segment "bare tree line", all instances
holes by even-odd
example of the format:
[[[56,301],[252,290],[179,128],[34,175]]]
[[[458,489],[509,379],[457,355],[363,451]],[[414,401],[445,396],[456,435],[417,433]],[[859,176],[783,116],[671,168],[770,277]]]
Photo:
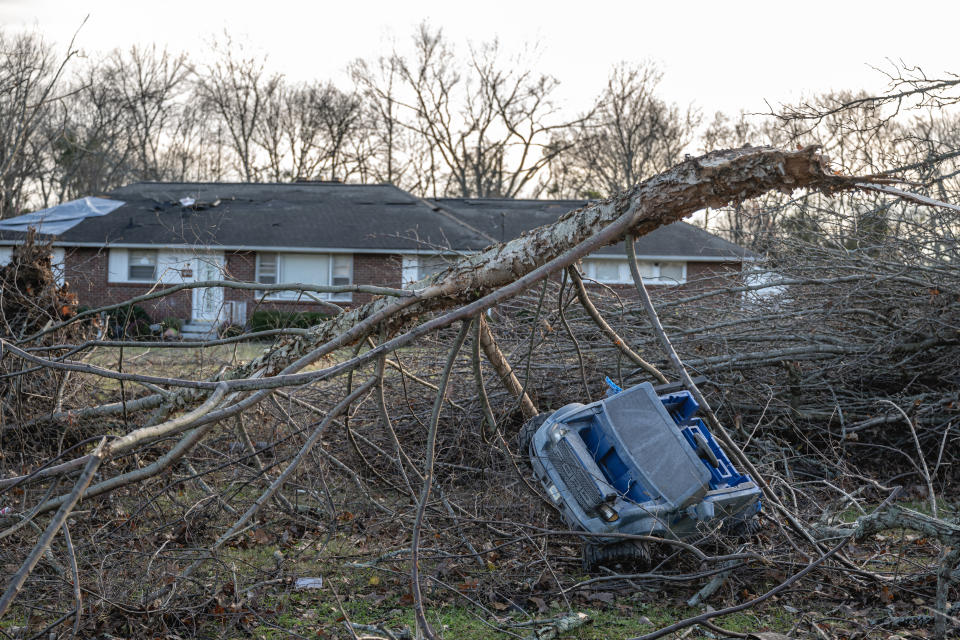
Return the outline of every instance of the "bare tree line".
[[[226,34],[216,41],[212,60],[202,63],[155,46],[140,46],[79,59],[71,49],[64,60],[36,33],[0,33],[0,79],[5,89],[0,100],[0,124],[4,132],[0,218],[137,180],[194,181],[238,180],[249,181],[332,180],[393,183],[423,196],[504,197],[545,194],[553,196],[586,197],[615,192],[675,163],[692,138],[699,117],[655,96],[660,73],[652,62],[613,68],[608,85],[586,113],[568,117],[556,101],[557,78],[535,71],[531,58],[507,54],[496,40],[458,48],[440,31],[422,24],[413,35],[409,52],[398,49],[349,64],[350,86],[341,87],[321,79],[297,83],[270,69],[264,56],[252,54]]]
[[[260,354],[192,368],[184,357],[174,371],[149,371],[123,356],[135,348],[175,353],[194,344],[108,341],[83,322],[120,304],[65,318],[45,247],[2,272],[5,328],[0,365],[1,560],[8,573],[0,609],[35,634],[59,627],[61,636],[91,634],[102,624],[129,636],[176,632],[226,620],[244,636],[274,608],[272,599],[298,577],[293,558],[316,549],[334,557],[323,569],[330,582],[366,570],[410,596],[418,634],[435,638],[433,613],[448,592],[493,628],[526,638],[527,626],[580,624],[577,596],[601,587],[634,597],[651,588],[702,600],[726,589],[728,606],[683,618],[645,636],[649,639],[699,624],[726,613],[756,608],[773,595],[832,600],[837,608],[798,619],[819,637],[837,616],[862,632],[930,625],[943,638],[957,613],[957,471],[958,229],[956,208],[920,206],[917,197],[893,198],[873,188],[896,186],[947,202],[957,201],[957,80],[901,67],[885,94],[835,93],[765,117],[716,118],[694,139],[697,116],[656,99],[656,69],[619,67],[592,111],[568,120],[550,100],[556,81],[507,63],[494,43],[471,49],[462,66],[440,34],[421,28],[412,54],[394,53],[353,65],[354,90],[289,82],[229,42],[208,68],[162,51],[114,52],[78,73],[28,36],[3,41],[21,60],[3,71],[0,165],[5,212],[31,201],[84,195],[135,179],[389,180],[425,195],[586,195],[626,190],[529,234],[460,260],[408,290],[371,289],[381,297],[311,327],[224,338],[199,345],[201,351],[267,337],[276,341]],[[692,543],[659,540],[670,556],[648,572],[583,575],[570,560],[571,532],[556,529],[556,514],[526,476],[510,443],[524,417],[603,392],[601,379],[660,379],[671,366],[693,392],[686,368],[719,383],[708,396],[727,428],[715,431],[765,489],[767,532],[735,545],[706,531]],[[704,209],[728,236],[767,255],[763,277],[690,290],[641,305],[622,291],[577,290],[576,261],[600,247]],[[530,607],[520,623],[496,610],[530,596],[560,600],[563,617],[544,620]],[[919,609],[889,608],[875,618],[840,609],[850,602],[889,605],[894,597]],[[930,509],[928,516],[891,504],[900,486]],[[670,160],[695,145],[734,148],[675,164]],[[42,261],[45,287],[21,287],[23,276]],[[272,544],[273,556],[241,556],[242,547]],[[345,637],[364,631],[341,605]],[[330,553],[348,535],[357,552]],[[199,282],[187,286],[258,286],[252,283]],[[759,137],[780,147],[742,148]],[[106,349],[120,350],[117,360],[95,360]]]
[[[458,48],[438,30],[422,25],[412,34],[411,46],[348,65],[349,87],[326,81],[295,82],[270,69],[267,60],[224,35],[215,43],[213,58],[205,64],[151,45],[79,59],[71,48],[61,57],[37,33],[0,33],[0,201],[0,217],[104,191],[134,181],[264,181],[331,180],[392,183],[422,196],[598,198],[617,193],[681,160],[689,152],[763,144],[785,147],[819,144],[832,159],[858,173],[884,175],[909,182],[913,191],[946,201],[957,191],[960,168],[956,77],[929,78],[920,70],[898,65],[889,75],[889,91],[880,95],[849,91],[822,95],[767,115],[718,113],[705,122],[698,109],[671,104],[657,94],[662,72],[651,62],[614,65],[604,89],[585,113],[570,117],[555,100],[559,79],[536,71],[531,57],[508,56],[496,41]],[[765,254],[786,234],[807,241],[814,237],[847,249],[882,243],[882,235],[910,233],[907,226],[938,223],[928,210],[877,196],[826,201],[817,194],[794,201],[773,192],[757,200],[707,214],[705,226],[746,247]]]

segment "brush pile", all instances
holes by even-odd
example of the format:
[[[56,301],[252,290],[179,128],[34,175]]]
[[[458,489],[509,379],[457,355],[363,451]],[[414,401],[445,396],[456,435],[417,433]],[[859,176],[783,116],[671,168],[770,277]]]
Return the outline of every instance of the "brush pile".
[[[18,341],[48,327],[54,323],[68,319],[77,313],[77,296],[70,293],[66,284],[59,284],[53,269],[50,244],[37,241],[35,232],[31,229],[24,243],[14,248],[11,262],[0,268],[0,304],[3,319],[0,334],[6,340]]]
[[[10,264],[0,267],[0,339],[22,348],[31,348],[38,356],[53,357],[64,351],[61,347],[49,353],[43,350],[43,346],[60,345],[81,342],[92,332],[92,323],[74,323],[35,337],[39,333],[75,316],[78,311],[77,296],[70,292],[67,284],[59,282],[52,261],[50,243],[39,240],[31,229],[22,245],[15,246]],[[62,405],[67,378],[65,372],[44,367],[19,376],[9,375],[24,370],[24,362],[8,356],[0,358],[0,422],[5,432],[11,423],[21,423]],[[3,441],[4,448],[13,446],[8,435]]]

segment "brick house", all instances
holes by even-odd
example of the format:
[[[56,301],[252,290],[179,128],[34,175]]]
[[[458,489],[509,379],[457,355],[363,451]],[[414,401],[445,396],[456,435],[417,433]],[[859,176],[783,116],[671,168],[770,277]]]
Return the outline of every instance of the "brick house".
[[[323,285],[372,284],[395,287],[406,286],[461,255],[516,236],[523,231],[555,221],[559,216],[587,203],[583,201],[442,198],[431,200],[421,199],[389,184],[363,185],[326,182],[275,183],[166,183],[142,182],[119,188],[100,198],[88,198],[0,222],[0,262],[5,262],[29,225],[52,240],[54,263],[82,304],[91,307],[120,302],[163,286],[185,282],[227,279],[265,284],[300,283]],[[637,250],[645,280],[654,285],[683,285],[706,273],[737,274],[749,252],[688,223],[677,222],[638,239]],[[317,300],[349,306],[369,301],[368,293],[314,293],[315,299],[293,291],[260,292],[248,289],[194,288],[142,304],[155,321],[174,316],[204,328],[225,321],[244,322],[255,309],[323,310]],[[614,286],[631,282],[622,245],[603,248],[583,261],[584,276]]]

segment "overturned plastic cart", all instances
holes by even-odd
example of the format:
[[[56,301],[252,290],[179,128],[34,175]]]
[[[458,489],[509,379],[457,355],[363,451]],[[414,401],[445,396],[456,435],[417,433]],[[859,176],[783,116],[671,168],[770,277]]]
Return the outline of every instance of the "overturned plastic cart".
[[[536,476],[571,528],[595,534],[585,537],[583,556],[585,568],[628,561],[645,565],[651,561],[648,546],[610,534],[629,534],[681,539],[712,530],[741,535],[752,532],[756,525],[756,515],[760,510],[760,490],[750,477],[737,471],[697,414],[699,407],[689,392],[671,384],[656,388],[646,382],[623,390],[608,380],[611,390],[608,397],[590,404],[572,403],[550,413],[542,413],[526,422],[519,436],[521,451],[527,451]]]

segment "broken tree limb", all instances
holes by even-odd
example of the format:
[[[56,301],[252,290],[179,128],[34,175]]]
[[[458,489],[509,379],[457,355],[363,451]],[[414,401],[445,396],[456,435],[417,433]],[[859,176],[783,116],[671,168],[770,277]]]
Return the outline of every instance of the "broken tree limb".
[[[697,606],[704,602],[723,586],[738,563],[735,561],[728,561],[724,566],[724,570],[716,575],[705,585],[687,601],[687,605],[693,607]]]
[[[835,530],[844,533],[853,533],[855,540],[861,540],[885,530],[904,528],[914,530],[926,536],[938,539],[945,545],[960,548],[960,525],[955,524],[895,505],[859,518],[853,528]]]
[[[480,355],[481,324],[482,315],[478,315],[473,321],[473,338],[471,360],[473,374],[479,400],[484,417],[484,426],[482,430],[482,434],[487,442],[497,433],[497,423],[484,385]]]
[[[739,149],[714,152],[686,161],[614,197],[563,215],[557,222],[527,232],[508,242],[493,245],[416,284],[413,295],[399,298],[379,298],[314,326],[305,335],[295,336],[257,358],[225,372],[223,379],[246,379],[258,373],[266,378],[295,363],[301,369],[341,346],[357,341],[382,322],[392,334],[423,313],[463,305],[500,288],[513,286],[508,294],[524,289],[603,246],[617,242],[629,231],[640,236],[707,207],[719,207],[763,194],[770,190],[791,191],[800,187],[830,191],[856,188],[858,179],[837,176],[827,169],[827,160],[814,146],[790,152],[770,147],[747,147]],[[181,389],[174,394],[173,408],[197,401],[208,392],[201,389]],[[162,399],[153,395],[138,400],[142,408],[159,406]],[[97,417],[97,410],[86,410],[83,417]],[[103,406],[105,414],[117,411],[113,406]]]
[[[94,474],[99,467],[103,459],[102,453],[107,437],[103,437],[98,445],[89,456],[88,460],[74,486],[64,502],[53,517],[26,559],[10,581],[0,600],[0,618],[5,614],[22,588],[24,583],[52,542],[55,535],[64,525],[68,516],[80,499],[83,492],[92,479]]]
[[[525,636],[522,640],[552,640],[581,626],[589,621],[589,616],[581,612],[576,612],[563,617],[544,625]]]
[[[618,349],[632,362],[661,383],[668,383],[667,378],[655,367],[649,363],[631,349],[602,316],[590,298],[582,279],[577,269],[572,267],[567,267],[570,277],[575,286],[578,299],[585,310],[604,335],[608,337],[612,344]]]
[[[476,316],[479,323],[479,344],[487,359],[493,367],[503,385],[520,403],[521,410],[525,419],[535,417],[539,412],[513,371],[511,366],[497,344],[483,315]]]

